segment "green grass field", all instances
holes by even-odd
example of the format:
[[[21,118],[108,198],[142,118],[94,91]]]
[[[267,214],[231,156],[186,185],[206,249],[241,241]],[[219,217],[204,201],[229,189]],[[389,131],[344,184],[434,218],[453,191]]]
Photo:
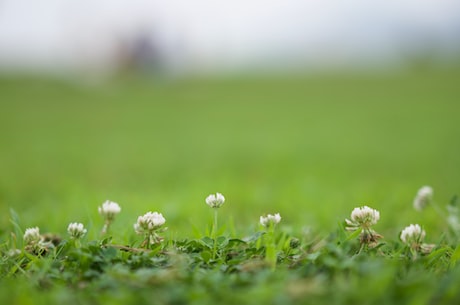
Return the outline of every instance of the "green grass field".
[[[96,209],[106,199],[118,202],[122,209],[112,227],[113,242],[126,243],[136,240],[133,226],[138,216],[150,210],[164,213],[168,230],[164,235],[167,239],[196,238],[205,234],[211,223],[212,213],[203,200],[208,194],[218,192],[225,194],[226,202],[219,212],[222,234],[241,238],[258,230],[259,215],[278,212],[282,215],[280,230],[299,237],[308,229],[317,238],[324,238],[337,230],[338,223],[349,217],[354,206],[368,205],[381,211],[381,220],[375,227],[388,243],[398,243],[398,233],[409,223],[421,223],[427,232],[427,242],[440,243],[447,226],[431,207],[421,213],[413,210],[412,201],[418,188],[430,184],[435,190],[434,200],[443,207],[460,189],[460,69],[380,74],[351,74],[293,77],[242,77],[211,79],[182,79],[174,80],[131,78],[114,80],[96,85],[84,82],[5,76],[0,78],[0,242],[7,245],[12,230],[10,208],[17,212],[23,229],[39,225],[41,232],[53,232],[65,236],[68,222],[83,222],[88,229],[87,241],[97,239],[103,223]],[[392,304],[398,295],[380,298],[398,266],[394,262],[384,267],[370,260],[369,267],[384,273],[345,278],[340,276],[331,284],[310,279],[304,267],[301,280],[298,273],[283,269],[273,273],[262,270],[253,284],[250,277],[237,280],[245,283],[236,296],[232,292],[235,279],[214,269],[200,275],[203,279],[166,287],[158,299],[150,299],[148,284],[127,284],[123,281],[113,287],[69,288],[59,283],[42,291],[27,281],[28,276],[6,277],[0,287],[0,304],[62,303],[85,304],[110,301],[122,304],[149,303],[183,304],[185,299],[168,298],[162,294],[187,295],[188,303],[238,302],[280,304],[312,300],[317,304],[348,304],[353,301],[364,304],[363,300]],[[431,297],[429,287],[438,280],[429,276],[419,277],[415,271],[407,274],[407,287],[417,286],[421,296],[401,295],[404,303],[421,304]],[[366,290],[367,298],[352,289],[358,287]]]

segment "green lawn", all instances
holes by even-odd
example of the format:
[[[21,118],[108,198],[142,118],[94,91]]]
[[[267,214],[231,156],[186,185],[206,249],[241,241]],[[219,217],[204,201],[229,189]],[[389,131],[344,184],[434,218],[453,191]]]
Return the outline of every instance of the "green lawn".
[[[280,229],[296,236],[310,228],[318,236],[325,237],[337,229],[337,223],[347,218],[355,206],[368,205],[381,211],[381,219],[375,228],[390,242],[397,242],[399,232],[410,223],[424,224],[429,242],[438,243],[447,227],[431,207],[419,214],[411,206],[418,187],[431,184],[435,191],[435,201],[443,207],[460,189],[460,69],[379,74],[351,74],[293,77],[247,77],[171,80],[134,78],[113,80],[96,85],[87,82],[4,76],[0,78],[0,242],[6,242],[12,229],[10,222],[10,208],[19,213],[22,228],[39,226],[42,232],[53,232],[64,235],[69,221],[83,222],[88,228],[88,240],[98,238],[102,222],[96,208],[107,199],[118,202],[123,209],[113,226],[114,241],[122,243],[136,239],[133,226],[138,216],[150,210],[162,212],[168,225],[167,238],[193,238],[203,234],[211,222],[212,213],[203,200],[209,193],[222,192],[227,199],[220,211],[220,220],[230,237],[242,237],[256,232],[260,214],[280,212],[282,218]],[[260,285],[246,290],[249,298],[283,304],[288,296],[281,294],[275,301],[268,291],[283,291],[286,281],[300,282],[289,272],[284,270],[274,276],[269,272],[259,275]],[[147,294],[142,290],[138,299],[109,289],[103,292],[105,299],[123,303],[146,302]],[[37,294],[35,301],[67,300],[67,288],[59,286],[43,294]],[[207,290],[182,284],[170,293],[193,292],[190,300],[200,301]],[[8,278],[2,293],[18,296],[27,285]],[[376,291],[381,283],[356,278],[348,284]],[[305,289],[328,289],[307,277],[305,284],[291,294],[303,295]],[[208,289],[233,289],[225,285],[225,275],[212,270],[207,281],[223,281],[223,286]],[[345,303],[360,299],[349,293],[348,298],[332,297],[328,302]],[[347,278],[334,285],[338,292],[347,291]],[[382,280],[385,284],[392,280],[390,267]],[[242,301],[238,297],[225,294],[229,303]],[[14,297],[15,302],[31,303],[33,299]],[[427,277],[423,283],[428,287],[434,280]]]

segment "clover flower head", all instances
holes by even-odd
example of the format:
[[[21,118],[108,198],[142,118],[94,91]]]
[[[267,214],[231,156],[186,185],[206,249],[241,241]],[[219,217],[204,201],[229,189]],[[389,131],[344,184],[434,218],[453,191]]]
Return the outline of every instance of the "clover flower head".
[[[21,250],[17,249],[11,249],[7,252],[7,256],[11,257],[15,257],[21,254]]]
[[[275,225],[279,223],[281,221],[281,217],[279,213],[277,213],[273,215],[269,214],[266,216],[260,216],[260,224],[265,227],[270,227],[271,225]]]
[[[116,214],[120,213],[121,209],[119,205],[117,203],[107,200],[99,207],[98,206],[98,211],[100,215],[107,219],[112,220]]]
[[[27,228],[23,237],[24,241],[27,245],[32,245],[37,244],[42,240],[42,236],[40,234],[39,229],[38,227],[35,227],[31,228]]]
[[[25,250],[36,255],[41,255],[48,252],[50,248],[54,247],[53,243],[50,241],[45,241],[45,237],[41,235],[38,227],[34,227],[32,228],[27,228],[23,237],[25,245]]]
[[[87,231],[82,223],[70,223],[67,229],[68,233],[72,239],[78,239],[84,236],[87,232]]]
[[[215,193],[217,194],[210,194],[210,195],[206,197],[206,204],[213,208],[218,208],[224,204],[225,200],[224,196],[220,193]]]
[[[134,225],[134,230],[135,230],[137,234],[150,233],[154,232],[155,230],[159,228],[164,224],[166,220],[165,219],[161,213],[153,212],[147,212],[147,213],[143,215],[138,217],[137,221]]]
[[[367,206],[359,207],[353,209],[351,215],[351,220],[346,219],[347,227],[348,230],[355,230],[360,227],[365,230],[370,230],[371,226],[376,224],[380,218],[380,212]]]
[[[450,214],[447,218],[447,222],[454,231],[460,231],[460,223],[459,218],[458,216],[454,214]]]
[[[420,211],[424,209],[431,201],[433,197],[433,188],[429,186],[423,186],[423,187],[419,189],[414,199],[413,204],[414,208],[418,211]]]
[[[407,245],[411,247],[419,247],[422,243],[425,237],[425,232],[421,227],[420,225],[416,224],[411,224],[408,226],[401,232],[400,237],[401,241]]]

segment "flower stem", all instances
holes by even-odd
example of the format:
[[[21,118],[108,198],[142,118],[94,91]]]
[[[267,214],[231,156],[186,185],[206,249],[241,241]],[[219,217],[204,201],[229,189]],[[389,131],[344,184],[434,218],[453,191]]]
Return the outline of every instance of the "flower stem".
[[[447,218],[445,214],[442,210],[436,203],[436,202],[433,201],[431,204],[433,207],[436,213],[442,217],[447,220]]]
[[[214,221],[212,231],[213,246],[212,258],[215,259],[217,250],[217,235],[218,217],[218,209],[214,209]]]
[[[275,270],[276,268],[277,257],[276,252],[276,247],[274,239],[274,224],[270,224],[270,226],[266,235],[266,261],[272,270]]]
[[[144,238],[144,240],[141,244],[140,247],[142,248],[149,249],[150,241],[151,237],[150,234],[146,234]]]
[[[101,231],[101,234],[104,235],[108,233],[110,226],[111,223],[110,220],[107,219],[105,222],[103,227]]]

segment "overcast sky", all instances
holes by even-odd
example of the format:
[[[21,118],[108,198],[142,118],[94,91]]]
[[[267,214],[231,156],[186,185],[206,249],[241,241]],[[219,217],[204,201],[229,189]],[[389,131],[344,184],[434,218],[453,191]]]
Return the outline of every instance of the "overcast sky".
[[[337,63],[401,57],[416,50],[425,49],[440,53],[456,52],[460,51],[460,0],[454,0],[357,0],[353,1],[333,0],[308,1],[304,0],[235,0],[229,1],[207,0],[170,0],[166,1],[148,0],[0,0],[0,66],[46,66],[110,65],[118,46],[141,33],[149,33],[158,50],[169,63],[187,66],[216,67],[241,66],[287,60],[322,63]]]

